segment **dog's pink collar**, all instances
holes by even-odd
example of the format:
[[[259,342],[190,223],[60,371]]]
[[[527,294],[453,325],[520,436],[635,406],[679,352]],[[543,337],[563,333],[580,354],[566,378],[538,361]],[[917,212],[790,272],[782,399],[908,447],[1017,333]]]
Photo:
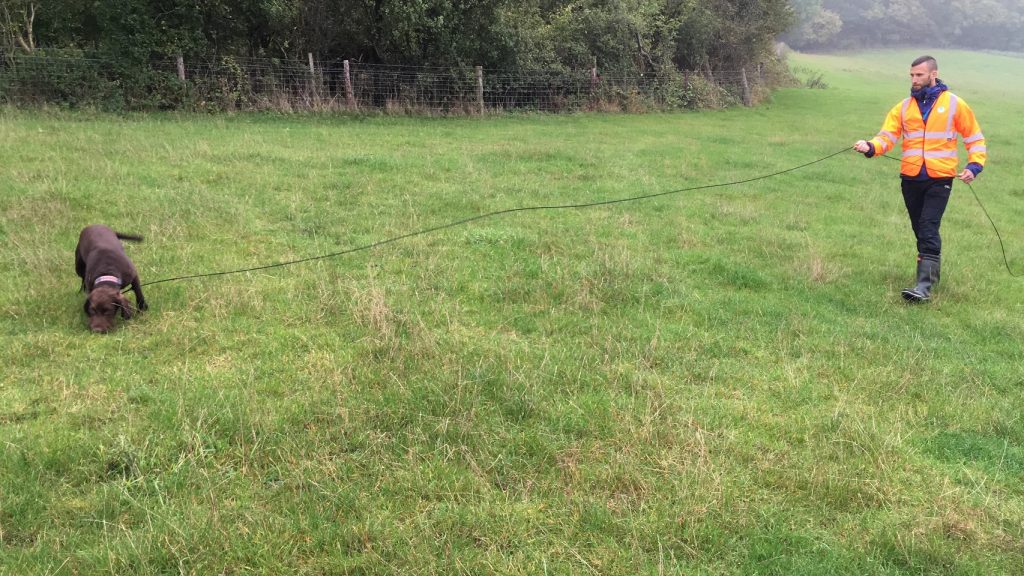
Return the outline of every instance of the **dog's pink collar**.
[[[120,288],[121,284],[120,279],[114,276],[109,275],[105,275],[97,278],[94,282],[94,286],[106,282],[111,282],[117,284]]]

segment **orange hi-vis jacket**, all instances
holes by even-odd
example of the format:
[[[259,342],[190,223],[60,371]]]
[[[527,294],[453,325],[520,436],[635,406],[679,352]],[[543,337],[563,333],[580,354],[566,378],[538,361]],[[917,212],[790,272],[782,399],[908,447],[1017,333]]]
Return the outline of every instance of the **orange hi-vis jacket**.
[[[894,148],[897,140],[903,137],[901,174],[911,177],[919,176],[923,163],[930,178],[954,178],[957,174],[957,133],[962,137],[968,154],[968,163],[976,163],[983,166],[987,157],[985,140],[974,114],[966,102],[947,90],[938,96],[925,122],[917,102],[912,96],[892,108],[888,114],[879,133],[869,141],[873,144],[876,156],[881,156]]]

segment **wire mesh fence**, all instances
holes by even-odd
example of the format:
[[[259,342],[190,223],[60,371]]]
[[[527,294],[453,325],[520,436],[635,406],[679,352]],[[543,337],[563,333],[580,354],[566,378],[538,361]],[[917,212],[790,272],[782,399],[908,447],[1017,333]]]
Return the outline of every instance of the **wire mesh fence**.
[[[654,74],[596,70],[488,70],[478,67],[419,67],[370,64],[340,60],[319,63],[311,57],[306,61],[228,57],[213,60],[185,62],[182,58],[158,59],[141,65],[81,56],[40,52],[21,53],[0,57],[0,101],[15,105],[55,104],[120,109],[255,110],[301,111],[377,111],[406,114],[478,114],[521,110],[564,112],[583,110],[638,111],[661,109],[719,107],[753,103],[778,81],[761,66],[732,71],[664,71]]]

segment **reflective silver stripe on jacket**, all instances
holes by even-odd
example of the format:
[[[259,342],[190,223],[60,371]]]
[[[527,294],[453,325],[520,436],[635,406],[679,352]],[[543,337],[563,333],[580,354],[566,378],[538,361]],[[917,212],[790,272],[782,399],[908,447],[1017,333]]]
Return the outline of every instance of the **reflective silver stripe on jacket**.
[[[933,132],[915,131],[905,134],[904,138],[907,139],[919,138],[923,137],[927,139],[941,139],[946,140],[955,138],[955,132]]]
[[[894,145],[897,140],[896,136],[888,131],[882,130],[875,136],[877,137],[886,136]]]
[[[948,158],[956,158],[958,153],[954,150],[950,151],[923,151],[920,149],[913,149],[909,150],[905,150],[902,154],[902,158],[915,157],[924,157],[925,159]]]
[[[987,147],[983,145],[979,145],[981,146],[976,146],[968,148],[968,153],[971,154],[982,152],[987,152]]]
[[[984,139],[984,135],[980,132],[973,135],[963,140],[964,144],[970,144],[979,140]]]

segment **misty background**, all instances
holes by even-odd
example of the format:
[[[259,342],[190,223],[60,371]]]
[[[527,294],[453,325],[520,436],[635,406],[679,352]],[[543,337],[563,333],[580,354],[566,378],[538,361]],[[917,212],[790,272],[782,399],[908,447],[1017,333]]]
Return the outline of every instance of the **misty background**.
[[[881,49],[905,46],[916,46],[1013,51],[1024,51],[1024,0],[791,0],[795,21],[792,29],[782,37],[791,47],[802,50]]]

